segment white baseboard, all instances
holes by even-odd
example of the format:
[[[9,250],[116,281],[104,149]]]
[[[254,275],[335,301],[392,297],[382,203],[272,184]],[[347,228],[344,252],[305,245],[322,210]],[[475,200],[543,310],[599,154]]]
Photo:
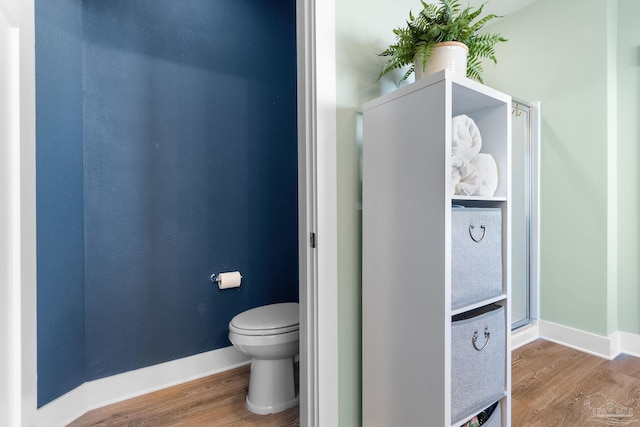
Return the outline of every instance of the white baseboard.
[[[542,320],[534,321],[529,325],[512,332],[511,339],[511,348],[515,349],[538,338],[542,338],[588,353],[611,360],[621,353],[628,354],[640,358],[640,335],[617,331],[606,337],[565,326]]]
[[[633,334],[619,331],[614,332],[608,336],[603,336],[583,331],[546,321],[541,320],[538,322],[540,337],[589,353],[608,359],[613,359],[621,353],[627,354],[640,357],[640,335]]]
[[[599,335],[546,321],[540,320],[538,323],[540,337],[582,351],[596,355],[603,358],[612,359],[620,353],[612,344],[612,340],[608,337]]]
[[[616,343],[616,347],[620,350],[617,352],[628,354],[636,357],[640,357],[640,335],[633,334],[625,332],[617,331],[610,335],[612,340]]]
[[[87,382],[40,408],[37,415],[39,427],[57,427],[64,426],[90,410],[185,382],[228,370],[249,363],[250,358],[230,346],[208,352],[131,371],[109,377]]]

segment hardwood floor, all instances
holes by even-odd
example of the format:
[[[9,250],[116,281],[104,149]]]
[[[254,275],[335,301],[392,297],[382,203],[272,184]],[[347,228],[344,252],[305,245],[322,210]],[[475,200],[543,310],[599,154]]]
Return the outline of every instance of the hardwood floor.
[[[173,426],[206,427],[213,426],[299,426],[299,407],[295,407],[277,414],[263,416],[255,415],[246,409],[244,400],[248,389],[249,365],[212,376],[179,385],[97,409],[89,412],[70,424],[69,427],[102,426],[106,427],[125,426],[129,427],[140,426],[158,427]]]
[[[610,361],[541,339],[513,351],[512,358],[512,427],[619,426],[640,426],[640,359],[625,355]],[[247,392],[249,367],[247,366],[176,386],[91,411],[69,425],[73,427],[98,426],[195,426],[299,426],[299,407],[277,414],[259,417],[245,409],[244,400]],[[611,416],[617,410],[619,415]]]
[[[512,427],[529,426],[615,426],[640,425],[640,359],[626,355],[621,355],[610,361],[541,339],[513,351],[512,356]]]

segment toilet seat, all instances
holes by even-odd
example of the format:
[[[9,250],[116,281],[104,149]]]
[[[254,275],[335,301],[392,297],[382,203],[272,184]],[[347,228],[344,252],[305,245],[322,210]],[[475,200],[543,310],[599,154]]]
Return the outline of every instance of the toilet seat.
[[[297,303],[282,303],[263,306],[248,310],[237,315],[233,318],[229,324],[229,331],[239,335],[254,336],[279,335],[299,330],[299,307]]]

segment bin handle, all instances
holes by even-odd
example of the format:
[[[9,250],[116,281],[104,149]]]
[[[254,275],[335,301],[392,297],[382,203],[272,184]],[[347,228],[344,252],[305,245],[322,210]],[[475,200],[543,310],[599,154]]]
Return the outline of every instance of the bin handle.
[[[478,330],[474,331],[474,334],[472,338],[472,344],[475,350],[480,351],[481,351],[488,345],[490,338],[490,333],[488,329],[488,327],[486,327],[484,331],[485,341],[484,345],[481,346],[483,347],[478,347],[477,343],[478,337]]]
[[[486,227],[484,225],[480,225],[481,230],[482,232],[482,236],[478,239],[475,238],[473,234],[473,231],[475,227],[474,225],[470,225],[469,228],[469,234],[471,238],[473,241],[478,243],[478,242],[482,241],[485,236],[486,231]]]

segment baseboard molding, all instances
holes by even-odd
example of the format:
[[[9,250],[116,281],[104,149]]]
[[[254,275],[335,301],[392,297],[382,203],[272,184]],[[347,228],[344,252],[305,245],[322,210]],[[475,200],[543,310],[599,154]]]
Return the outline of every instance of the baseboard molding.
[[[612,345],[612,340],[607,337],[542,320],[538,322],[540,336],[548,340],[582,351],[596,355],[603,358],[612,359],[618,354]]]
[[[589,353],[611,360],[621,353],[629,354],[635,356],[640,357],[640,335],[617,331],[607,336],[602,336],[546,321],[540,320],[538,324],[540,337]]]
[[[511,349],[513,350],[518,348],[539,338],[540,337],[539,332],[538,323],[536,320],[532,320],[528,325],[521,327],[517,329],[511,333]]]
[[[228,370],[249,363],[250,358],[230,346],[208,352],[131,371],[105,378],[87,382],[44,406],[38,409],[38,427],[57,427],[66,425],[90,410],[178,384]]]
[[[618,349],[618,353],[623,353],[631,355],[636,357],[640,357],[640,335],[633,334],[625,332],[617,331],[610,336],[615,343]]]
[[[606,337],[565,326],[542,320],[537,320],[526,326],[513,331],[511,337],[511,348],[516,349],[539,338],[543,338],[575,349],[602,357],[610,360],[622,353],[628,354],[640,358],[640,335],[625,332],[617,331]]]

